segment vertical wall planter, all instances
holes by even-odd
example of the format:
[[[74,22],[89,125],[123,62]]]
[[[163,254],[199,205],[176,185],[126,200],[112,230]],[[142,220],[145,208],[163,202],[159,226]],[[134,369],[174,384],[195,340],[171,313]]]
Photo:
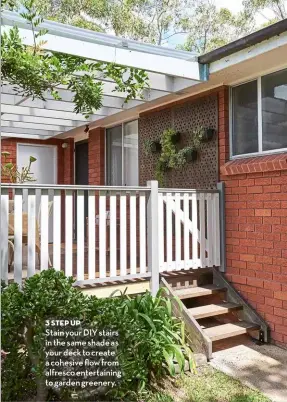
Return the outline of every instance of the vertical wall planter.
[[[205,131],[204,132],[202,138],[202,142],[208,142],[213,139],[215,133],[215,129],[211,128],[207,128],[203,130]]]

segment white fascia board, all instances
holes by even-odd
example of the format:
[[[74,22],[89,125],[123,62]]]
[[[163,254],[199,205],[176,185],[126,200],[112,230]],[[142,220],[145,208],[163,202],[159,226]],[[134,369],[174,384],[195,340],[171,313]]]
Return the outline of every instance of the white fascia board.
[[[213,74],[227,68],[248,60],[256,57],[280,47],[287,45],[287,32],[286,32],[274,37],[250,47],[235,53],[225,57],[210,64],[210,68],[209,70],[210,74]]]
[[[83,115],[72,112],[61,111],[57,110],[51,110],[32,107],[24,106],[15,106],[11,105],[1,104],[1,112],[5,117],[5,114],[13,114],[25,116],[29,116],[49,118],[53,118],[62,120],[81,121],[83,124],[94,121],[100,118],[105,117],[105,115],[93,115],[86,119]]]
[[[148,78],[149,89],[166,92],[172,93],[192,86],[199,83],[197,80],[188,79],[184,78],[171,76],[159,73],[147,72]],[[108,77],[103,77],[103,74],[99,72],[96,79],[105,83],[112,83],[115,85],[114,81]],[[75,75],[81,75],[84,73],[79,72]],[[121,95],[116,95],[119,96]]]
[[[18,138],[31,139],[46,140],[54,136],[49,135],[45,135],[27,134],[16,134],[12,133],[2,132],[1,135],[2,139],[7,138]]]
[[[65,37],[62,32],[58,32],[54,30],[55,34],[48,33],[41,39],[46,42],[43,46],[44,49],[55,52],[59,52],[108,63],[115,63],[122,66],[138,68],[147,71],[195,80],[200,80],[199,62],[193,60],[186,60],[164,55],[145,52],[138,50],[132,50],[129,48],[117,47],[120,45],[114,45],[100,44],[95,34],[93,40],[84,36],[78,36],[72,32],[69,34],[66,28]],[[33,35],[31,30],[19,27],[20,23],[14,20],[14,25],[18,25],[19,29],[19,33],[23,41],[26,45],[33,46]],[[5,25],[6,21],[3,17],[3,23],[2,30],[6,31],[10,30],[11,26]],[[40,28],[43,28],[47,25],[43,23]],[[48,28],[50,33],[52,30]],[[191,55],[191,59],[195,57]]]

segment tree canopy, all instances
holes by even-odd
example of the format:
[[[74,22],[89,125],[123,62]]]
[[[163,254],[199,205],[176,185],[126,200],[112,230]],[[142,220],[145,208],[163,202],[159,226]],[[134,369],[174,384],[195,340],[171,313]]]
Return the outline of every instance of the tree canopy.
[[[14,27],[1,35],[1,54],[2,58],[1,73],[1,79],[2,85],[11,84],[16,93],[23,96],[45,100],[46,94],[50,93],[55,100],[61,100],[59,89],[64,87],[73,93],[74,112],[84,114],[87,118],[102,106],[103,90],[103,83],[97,79],[99,74],[104,78],[109,78],[115,82],[115,91],[125,92],[127,95],[125,101],[142,95],[142,90],[148,86],[148,76],[143,70],[125,67],[110,63],[95,62],[80,57],[46,51],[42,47],[44,43],[43,38],[47,31],[38,27],[44,19],[38,14],[34,0],[23,0],[22,5],[25,9],[20,14],[30,25],[33,33],[34,43],[33,47],[24,45],[19,34],[18,28]]]
[[[256,22],[258,15],[263,22],[263,25],[267,25],[287,17],[287,0],[243,0],[243,7],[241,12],[234,14],[229,9],[216,7],[215,0],[34,0],[34,5],[42,16],[49,19],[115,35],[146,42],[163,45],[172,37],[179,34],[184,34],[182,43],[179,47],[189,51],[196,51],[200,54],[207,52],[254,31],[262,27]],[[18,9],[23,0],[1,0],[14,9]]]

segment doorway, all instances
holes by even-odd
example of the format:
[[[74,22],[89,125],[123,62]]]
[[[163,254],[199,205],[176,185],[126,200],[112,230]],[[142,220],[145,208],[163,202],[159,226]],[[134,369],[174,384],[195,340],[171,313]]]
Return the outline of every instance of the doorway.
[[[41,185],[50,184],[57,184],[57,147],[49,145],[23,144],[17,143],[17,165],[20,170],[28,165],[30,156],[36,157],[36,161],[31,164],[31,172],[33,175],[34,181],[30,184],[36,183]],[[40,197],[41,190],[36,189],[36,215],[40,229],[40,213],[41,195]],[[51,206],[48,224],[49,227],[48,240],[50,244],[53,240],[53,225],[52,208]],[[23,190],[23,211],[27,212],[28,208],[28,190]],[[53,201],[53,190],[49,190],[49,201]]]
[[[75,185],[89,185],[88,168],[88,141],[83,141],[75,143]],[[88,191],[84,191],[84,206],[85,226],[84,224],[85,230],[85,239],[86,237],[86,219],[88,215]],[[77,229],[76,225],[77,221],[75,218],[75,239],[76,237]]]

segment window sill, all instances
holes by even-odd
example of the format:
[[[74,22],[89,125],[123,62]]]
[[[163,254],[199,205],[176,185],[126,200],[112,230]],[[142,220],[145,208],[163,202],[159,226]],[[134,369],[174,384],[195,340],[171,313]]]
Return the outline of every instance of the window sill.
[[[231,175],[235,175],[247,173],[263,172],[274,171],[287,170],[287,152],[285,153],[262,156],[240,159],[233,160],[228,162],[220,168],[221,174],[227,176]]]

